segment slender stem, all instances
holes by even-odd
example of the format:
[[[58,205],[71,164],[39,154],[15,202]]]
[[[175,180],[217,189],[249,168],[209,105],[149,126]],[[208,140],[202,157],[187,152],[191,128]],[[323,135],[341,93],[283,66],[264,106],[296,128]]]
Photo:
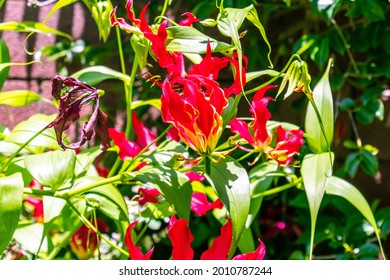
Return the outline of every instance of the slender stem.
[[[351,122],[351,124],[356,140],[356,142],[359,148],[363,147],[362,146],[362,143],[358,130],[356,123],[354,119],[351,111],[348,111],[348,116]]]
[[[81,225],[81,223],[79,223],[79,226],[75,226],[73,229],[73,230],[66,232],[65,235],[59,244],[54,247],[47,258],[49,260],[53,260],[57,255],[63,247],[64,247],[68,244],[69,240],[78,229]]]
[[[302,182],[302,178],[299,178],[299,179],[295,181],[292,183],[287,184],[274,188],[271,189],[258,194],[251,196],[254,198],[262,197],[272,195],[283,191],[293,187],[297,185]]]
[[[169,0],[165,0],[164,3],[164,5],[161,12],[158,23],[160,23],[163,19],[167,9]]]
[[[350,50],[350,47],[342,32],[335,19],[333,18],[332,17],[331,22],[332,24],[335,28],[339,36],[343,43],[351,63],[354,70],[357,74],[360,74],[360,72],[358,68],[355,60]]]
[[[80,213],[76,207],[67,199],[67,202],[70,206],[76,213],[82,221],[86,226],[94,231],[98,236],[104,240],[112,247],[116,249],[123,254],[129,257],[129,256],[128,252],[127,252],[112,242],[102,234],[99,231],[84,215]]]
[[[0,167],[0,174],[9,166],[12,161],[25,147],[39,135],[46,129],[47,129],[47,126],[46,126],[40,130],[36,133],[29,139],[20,146],[17,151],[16,150],[13,154],[4,165]]]
[[[124,180],[125,177],[129,175],[130,174],[125,174],[123,173],[118,175],[90,184],[76,189],[59,192],[54,195],[58,197],[65,199],[69,199],[68,198],[85,192],[91,189],[108,184]]]

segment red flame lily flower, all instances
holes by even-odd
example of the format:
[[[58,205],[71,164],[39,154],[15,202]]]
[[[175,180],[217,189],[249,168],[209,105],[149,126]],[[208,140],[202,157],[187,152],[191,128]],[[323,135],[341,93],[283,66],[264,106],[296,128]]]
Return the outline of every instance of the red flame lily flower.
[[[304,143],[303,138],[303,130],[297,130],[285,131],[281,125],[276,130],[277,134],[276,145],[273,149],[270,145],[272,141],[272,133],[266,128],[267,121],[272,117],[267,107],[269,101],[274,99],[270,97],[264,97],[265,92],[269,89],[275,87],[271,85],[263,88],[256,93],[253,99],[251,111],[254,121],[249,125],[245,122],[236,118],[229,122],[232,132],[239,134],[241,138],[245,139],[257,152],[266,154],[268,158],[275,159],[279,164],[286,165],[290,164],[294,155],[298,154],[300,149]],[[249,151],[249,150],[241,146],[238,146],[244,150]]]
[[[245,83],[245,68],[239,69],[239,64],[235,57],[225,57],[221,58],[212,56],[210,44],[208,42],[206,54],[202,61],[191,68],[186,75],[184,68],[183,54],[178,52],[169,52],[164,48],[168,36],[166,28],[167,21],[163,21],[159,26],[156,34],[152,31],[145,18],[145,14],[148,4],[142,9],[139,19],[135,18],[132,8],[132,1],[128,1],[126,7],[128,18],[134,25],[129,25],[121,18],[115,18],[115,9],[111,14],[111,24],[131,33],[142,33],[146,39],[151,42],[151,48],[160,66],[168,70],[168,76],[160,86],[162,87],[161,110],[163,120],[171,124],[178,130],[178,134],[185,144],[201,155],[210,155],[215,148],[222,133],[222,112],[226,108],[228,95],[240,93]],[[236,80],[230,87],[222,89],[216,80],[220,70],[228,66],[229,62],[236,68]],[[181,21],[181,25],[189,26],[198,21],[196,17],[190,13],[185,13],[186,19]]]
[[[213,209],[221,209],[223,206],[222,200],[218,199],[213,202],[209,202],[207,199],[207,195],[203,193],[198,192],[194,192],[192,195],[192,201],[191,199],[190,209],[199,216],[203,216],[204,215],[209,211]]]

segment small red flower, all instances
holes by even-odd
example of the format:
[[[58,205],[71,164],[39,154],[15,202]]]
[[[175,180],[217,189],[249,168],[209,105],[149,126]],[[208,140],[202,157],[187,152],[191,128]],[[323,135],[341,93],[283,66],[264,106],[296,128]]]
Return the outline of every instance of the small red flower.
[[[156,197],[160,195],[161,193],[155,188],[139,188],[138,193],[139,191],[140,196],[138,199],[139,205],[144,205],[148,202],[154,203],[158,203],[158,201]]]
[[[266,249],[264,244],[260,239],[259,241],[260,245],[258,247],[254,252],[251,252],[238,255],[233,258],[233,260],[261,260],[264,258],[266,251]]]
[[[93,230],[88,228],[84,223],[76,232],[72,237],[70,241],[70,246],[73,253],[80,259],[88,259],[94,256],[96,250],[98,246],[98,238],[99,238]],[[97,229],[101,232],[108,232],[109,229],[107,225],[103,220],[99,219],[97,221]]]
[[[109,128],[108,131],[109,136],[113,141],[115,145],[119,148],[118,154],[121,160],[123,160],[137,156],[143,148],[147,146],[156,139],[156,135],[142,123],[135,112],[133,112],[132,117],[132,121],[133,127],[136,137],[136,142],[127,140],[126,135],[122,132],[118,131],[113,128]],[[152,145],[151,148],[157,147]]]
[[[194,192],[192,196],[191,204],[190,205],[190,209],[199,216],[203,216],[204,215],[209,211],[213,209],[221,209],[223,206],[222,200],[218,199],[213,202],[209,202],[206,194],[198,192]]]
[[[281,125],[277,129],[277,137],[274,149],[270,146],[272,141],[272,134],[267,128],[267,121],[272,117],[267,107],[269,101],[274,99],[270,97],[264,97],[265,91],[276,86],[267,86],[257,92],[254,97],[252,103],[251,111],[253,119],[254,119],[252,123],[248,125],[245,121],[239,120],[236,118],[229,122],[232,132],[239,134],[244,139],[258,152],[266,154],[268,158],[275,159],[279,164],[286,165],[291,163],[294,155],[298,154],[300,149],[304,143],[302,130],[297,130],[285,131]],[[238,146],[245,151],[250,151],[250,150],[242,146]]]

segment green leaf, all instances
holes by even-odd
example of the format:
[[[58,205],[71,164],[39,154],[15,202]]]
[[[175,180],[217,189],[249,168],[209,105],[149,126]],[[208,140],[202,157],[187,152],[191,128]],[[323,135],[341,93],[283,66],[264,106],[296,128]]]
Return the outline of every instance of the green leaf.
[[[76,157],[75,172],[75,176],[78,177],[85,176],[85,175],[90,173],[91,171],[91,167],[93,167],[93,163],[98,156],[102,153],[102,150],[98,147],[96,146],[89,149],[84,150],[80,153],[78,153]],[[95,172],[96,174],[92,174],[94,175],[98,175],[97,174],[97,172]],[[92,169],[94,170],[96,171],[96,169]]]
[[[17,227],[22,208],[23,192],[23,181],[22,177],[20,173],[17,173],[10,176],[0,178],[0,242],[0,254],[4,251],[11,239]]]
[[[75,152],[72,150],[61,151],[60,149],[56,151],[51,151],[41,154],[26,156],[24,161],[26,168],[33,177],[36,180],[43,186],[51,188],[54,193],[59,187],[63,186],[66,182],[74,177],[74,172],[76,157]]]
[[[38,223],[34,223],[30,224],[23,224],[18,227],[15,232],[13,236],[17,242],[21,244],[26,250],[36,255],[39,249],[39,256],[44,255],[45,256],[47,252],[49,252],[52,247],[51,239],[50,241],[47,236],[42,239],[44,232],[44,224]]]
[[[37,133],[49,124],[55,117],[55,115],[50,116],[41,114],[37,114],[32,116],[27,120],[23,121],[16,125],[12,131],[4,140],[5,141],[21,145],[23,144],[31,138]],[[55,133],[54,128],[50,128],[45,130],[39,135],[30,142],[26,148],[28,150],[32,152],[37,152],[43,150],[36,147],[45,148],[56,150],[60,149],[59,145],[58,145]]]
[[[218,52],[226,50],[232,49],[232,45],[222,42],[216,40],[202,33],[196,29],[192,27],[186,26],[176,26],[167,28],[169,42],[166,47],[168,51],[188,53],[193,53],[202,54],[206,53],[207,47],[209,41],[212,52]]]
[[[133,110],[142,106],[146,106],[147,105],[153,106],[159,110],[161,110],[161,99],[148,99],[146,100],[137,100],[133,101],[131,105],[131,109]]]
[[[42,23],[46,23],[51,17],[54,13],[64,7],[72,4],[78,1],[79,0],[58,0],[51,10],[50,11]]]
[[[32,177],[30,173],[26,170],[24,162],[24,157],[18,157],[8,166],[5,174],[6,176],[10,176],[18,173],[22,175],[23,180],[24,184],[23,187],[27,187],[31,182],[33,178]]]
[[[6,22],[0,23],[0,31],[8,31],[27,32],[31,32],[42,33],[48,35],[52,34],[64,37],[72,41],[73,39],[71,35],[49,27],[44,24],[37,22],[27,21],[23,21],[25,22]]]
[[[93,86],[102,82],[103,81],[110,79],[116,79],[121,80],[126,83],[130,83],[131,80],[129,76],[105,66],[92,66],[83,69],[71,75],[72,77],[76,78],[81,81]]]
[[[10,63],[10,56],[8,48],[4,40],[0,39],[0,64],[6,63]],[[0,91],[2,88],[4,83],[8,76],[9,70],[9,68],[4,69],[0,70]]]
[[[161,192],[165,198],[174,208],[179,217],[189,220],[190,212],[190,205],[192,197],[192,188],[191,184],[186,175],[169,168],[162,166],[145,166],[139,171],[134,173],[135,179],[145,184],[150,184],[157,188]]]
[[[188,156],[188,152],[185,146],[175,141],[167,140],[160,144],[157,148],[144,153],[143,157],[143,161],[148,162],[158,162],[158,163],[168,167],[178,167],[183,161],[179,158],[179,154],[185,157]]]
[[[305,130],[307,137],[307,141],[311,150],[315,153],[321,153],[329,151],[330,147],[333,137],[334,125],[333,102],[332,94],[329,81],[329,73],[331,65],[331,60],[324,74],[313,90],[313,100],[318,110],[317,113],[311,102],[308,103],[305,119]],[[318,114],[320,118],[319,121]]]
[[[43,200],[44,212],[43,216],[44,218],[44,223],[48,225],[54,219],[58,217],[61,213],[66,203],[67,202],[63,199],[55,197],[47,196],[43,196]]]
[[[363,171],[367,174],[371,176],[374,176],[378,173],[379,169],[379,165],[378,158],[374,155],[368,151],[363,149],[361,153],[361,161],[360,165]]]
[[[223,159],[219,159],[218,162],[211,162],[211,171],[207,176],[209,182],[215,190],[229,212],[233,227],[233,239],[229,254],[231,257],[234,252],[243,233],[249,212],[250,207],[251,195],[250,183],[248,175],[245,169],[236,161],[230,157],[226,157]]]
[[[345,199],[349,202],[363,215],[374,229],[380,246],[381,248],[380,237],[380,230],[376,222],[375,218],[369,205],[365,198],[357,188],[348,182],[343,179],[333,176],[328,178],[326,186],[326,193],[329,194],[339,196]]]
[[[332,172],[332,163],[329,159],[329,153],[322,153],[320,154],[310,154],[305,156],[302,162],[301,174],[303,179],[306,194],[308,200],[311,219],[311,234],[310,259],[312,258],[314,239],[315,229],[317,217],[321,202],[323,198],[327,184],[328,179]],[[333,153],[332,156],[333,159]]]
[[[106,184],[86,191],[83,195],[86,201],[89,206],[97,209],[109,218],[115,220],[128,221],[128,211],[127,206],[122,195],[119,191],[114,185],[110,184]],[[94,177],[86,176],[76,180],[74,186],[73,191],[90,184],[97,183],[105,178],[99,177]]]
[[[42,97],[38,94],[34,92],[27,90],[14,90],[10,91],[2,92],[0,94],[0,105],[7,105],[11,106],[20,107],[28,105],[40,100],[42,100]]]

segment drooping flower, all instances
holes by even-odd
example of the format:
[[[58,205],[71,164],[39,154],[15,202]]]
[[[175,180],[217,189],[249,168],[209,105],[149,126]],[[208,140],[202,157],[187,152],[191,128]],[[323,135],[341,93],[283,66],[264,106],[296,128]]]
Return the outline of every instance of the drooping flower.
[[[50,123],[46,128],[54,127],[58,144],[64,149],[77,149],[87,141],[89,141],[97,134],[101,142],[101,149],[106,150],[110,145],[108,135],[108,117],[99,107],[99,95],[97,89],[71,77],[63,77],[57,75],[52,80],[52,91],[51,93],[54,98],[60,101],[59,106],[59,113],[55,120]],[[64,131],[65,131],[76,121],[80,118],[80,112],[82,108],[91,103],[93,111],[89,120],[84,122],[82,128],[80,140],[67,146],[62,137]]]
[[[137,224],[138,221],[133,221],[128,227],[126,231],[125,241],[125,245],[129,250],[129,254],[131,259],[134,260],[150,260],[151,256],[153,252],[154,248],[152,248],[145,254],[142,253],[141,249],[134,244],[132,237],[132,231],[133,227]]]
[[[303,131],[299,130],[295,130],[285,131],[281,125],[277,129],[277,137],[275,147],[271,147],[272,141],[273,140],[271,132],[267,128],[267,121],[272,117],[267,107],[269,101],[274,100],[270,97],[264,97],[265,91],[276,86],[267,86],[257,92],[253,98],[251,110],[253,122],[249,124],[242,120],[236,118],[229,122],[232,132],[237,133],[240,137],[244,139],[260,154],[264,154],[269,158],[275,159],[279,164],[286,165],[291,163],[294,155],[298,154],[300,149],[304,143],[303,138]],[[241,149],[248,151],[251,150],[239,145]]]

